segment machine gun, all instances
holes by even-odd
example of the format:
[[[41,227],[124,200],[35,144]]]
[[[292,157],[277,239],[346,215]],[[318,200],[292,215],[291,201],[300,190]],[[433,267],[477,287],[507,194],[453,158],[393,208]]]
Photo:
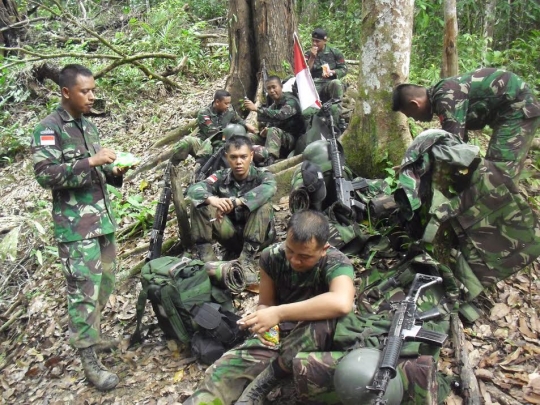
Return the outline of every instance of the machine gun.
[[[344,162],[342,162],[342,157],[339,150],[333,118],[330,110],[332,105],[341,101],[332,99],[323,104],[321,108],[330,119],[330,124],[331,136],[328,140],[330,146],[329,150],[331,157],[333,176],[335,182],[337,198],[341,203],[342,205],[351,210],[355,208],[363,212],[366,210],[366,205],[355,199],[355,185],[350,181],[346,180],[343,173],[344,169]]]
[[[164,172],[164,184],[156,210],[150,240],[150,244],[146,259],[147,262],[160,257],[163,242],[163,238],[167,220],[168,212],[171,200],[172,191],[171,186],[171,172],[172,162],[170,159]]]
[[[425,330],[416,322],[432,319],[439,315],[438,311],[428,311],[424,314],[418,314],[416,303],[421,292],[425,289],[433,285],[442,283],[442,277],[433,276],[417,273],[414,279],[408,294],[404,300],[394,305],[395,312],[384,349],[383,349],[381,361],[371,385],[366,387],[369,390],[378,393],[374,403],[376,405],[383,405],[387,403],[383,398],[389,383],[397,374],[396,368],[404,340],[411,340],[442,346],[447,338],[447,334]]]

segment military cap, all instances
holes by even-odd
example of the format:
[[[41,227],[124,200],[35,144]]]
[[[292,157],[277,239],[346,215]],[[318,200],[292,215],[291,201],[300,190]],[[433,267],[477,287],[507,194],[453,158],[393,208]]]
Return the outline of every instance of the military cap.
[[[312,33],[312,38],[323,40],[326,40],[327,38],[327,31],[321,28],[316,28]]]

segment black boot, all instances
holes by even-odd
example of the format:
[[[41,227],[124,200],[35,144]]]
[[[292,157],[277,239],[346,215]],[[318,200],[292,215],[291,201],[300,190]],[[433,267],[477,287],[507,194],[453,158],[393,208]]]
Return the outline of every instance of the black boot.
[[[251,242],[244,242],[242,251],[240,255],[237,259],[244,273],[247,285],[258,284],[258,265],[255,259],[255,256],[259,250],[260,244]]]
[[[238,405],[262,405],[267,395],[277,384],[279,380],[275,374],[272,365],[270,365],[262,371],[244,390],[242,394],[235,404]]]

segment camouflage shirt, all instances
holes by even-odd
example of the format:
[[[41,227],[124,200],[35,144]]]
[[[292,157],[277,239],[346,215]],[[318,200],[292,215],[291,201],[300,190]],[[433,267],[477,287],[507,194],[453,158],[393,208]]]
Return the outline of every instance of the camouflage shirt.
[[[522,110],[525,118],[540,116],[540,105],[525,82],[515,74],[500,69],[490,68],[484,68],[455,77],[444,79],[428,90],[433,112],[438,116],[443,129],[458,136],[467,141],[466,130],[482,129],[484,126],[496,123],[499,117],[510,111]]]
[[[100,150],[99,137],[96,126],[83,117],[79,120],[72,118],[69,113],[61,107],[41,121],[35,129],[31,142],[35,176],[41,186],[52,190],[53,208],[54,236],[60,242],[68,242],[86,239],[114,232],[116,225],[106,187],[106,183],[119,187],[122,185],[122,177],[112,176],[112,164],[91,168],[88,159]]]
[[[213,103],[199,111],[197,118],[198,127],[200,132],[199,137],[203,140],[214,135],[226,127],[229,123],[236,123],[245,126],[245,122],[231,106],[226,112],[219,113],[215,110]]]
[[[305,127],[304,120],[302,116],[301,109],[298,99],[290,93],[284,92],[279,100],[268,107],[259,107],[257,110],[259,122],[265,123],[268,127],[277,127],[295,136],[299,136],[305,132]]]
[[[276,305],[279,305],[303,301],[329,291],[329,287],[332,280],[339,276],[345,275],[354,280],[354,270],[350,261],[344,254],[334,247],[329,247],[325,255],[320,259],[318,264],[311,270],[307,272],[298,272],[293,270],[286,258],[284,242],[273,245],[263,250],[260,257],[260,266],[268,275],[273,281],[276,287]]]
[[[187,194],[196,206],[202,205],[208,197],[215,196],[221,198],[227,198],[234,197],[239,198],[248,209],[252,212],[269,201],[276,192],[276,181],[273,174],[262,168],[257,168],[251,165],[249,173],[246,179],[240,181],[236,181],[230,168],[217,171],[203,181],[194,184],[189,187]]]
[[[337,49],[326,45],[323,51],[318,53],[313,64],[313,66],[310,71],[312,76],[315,81],[328,81],[344,77],[347,73],[347,68],[343,54]],[[336,71],[333,76],[326,78],[322,77],[323,70],[322,66],[327,63],[329,65],[329,69]],[[310,56],[311,52],[306,52],[304,56],[308,60]]]

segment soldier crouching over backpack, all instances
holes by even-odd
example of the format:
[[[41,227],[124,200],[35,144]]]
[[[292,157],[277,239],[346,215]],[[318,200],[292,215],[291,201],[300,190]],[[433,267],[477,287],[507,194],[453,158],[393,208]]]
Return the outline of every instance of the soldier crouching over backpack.
[[[227,352],[208,369],[204,380],[192,396],[185,401],[184,405],[208,403],[225,404],[262,404],[266,396],[279,380],[292,377],[292,362],[297,353],[330,350],[337,319],[352,312],[355,289],[353,283],[354,271],[348,257],[328,244],[329,228],[327,219],[319,212],[306,210],[295,213],[288,224],[288,232],[285,242],[273,245],[262,252],[260,262],[259,304],[256,311],[243,317],[239,322],[242,328],[249,330],[257,335],[238,347]],[[265,340],[264,333],[276,325],[280,327],[280,345]]]
[[[251,284],[257,283],[257,277],[254,256],[264,244],[272,241],[274,236],[274,214],[270,200],[276,191],[276,182],[272,173],[252,165],[253,155],[253,145],[247,137],[233,136],[225,143],[225,156],[230,168],[217,171],[203,181],[193,184],[188,190],[187,195],[192,199],[191,214],[192,237],[195,242],[198,253],[203,262],[217,261],[212,245],[213,240],[217,240],[227,251],[224,260],[230,259],[232,255],[240,255],[238,259],[246,274],[246,283]]]

